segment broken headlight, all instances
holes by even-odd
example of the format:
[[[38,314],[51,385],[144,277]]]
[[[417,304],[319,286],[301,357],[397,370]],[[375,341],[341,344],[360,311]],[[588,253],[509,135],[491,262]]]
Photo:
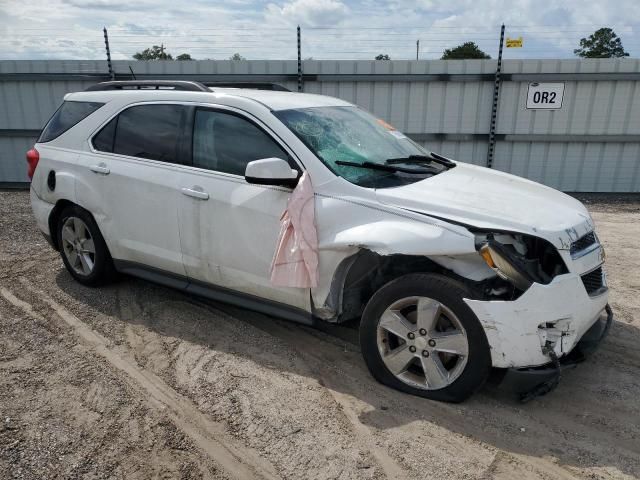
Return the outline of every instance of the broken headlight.
[[[487,234],[478,238],[478,251],[489,267],[493,269],[499,277],[509,282],[519,290],[526,291],[534,282],[548,284],[556,275],[567,272],[566,267],[556,249],[548,242],[540,238],[519,234],[499,234]]]

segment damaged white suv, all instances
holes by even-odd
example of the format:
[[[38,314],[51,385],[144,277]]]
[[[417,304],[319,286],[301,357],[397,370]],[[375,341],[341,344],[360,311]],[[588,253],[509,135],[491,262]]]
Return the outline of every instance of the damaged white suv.
[[[603,252],[590,215],[580,202],[558,191],[512,175],[453,161],[426,150],[396,130],[352,104],[330,97],[289,92],[207,87],[196,82],[150,81],[146,82],[107,82],[67,96],[27,155],[31,180],[31,203],[39,227],[59,252],[70,274],[85,285],[99,285],[122,272],[197,294],[309,324],[317,321],[340,322],[360,317],[361,352],[374,378],[394,388],[437,400],[463,401],[484,383],[494,366],[533,378],[533,395],[552,388],[563,364],[575,363],[605,335],[613,317],[608,306]],[[279,234],[281,216],[295,184],[304,171],[311,179],[315,200],[319,280],[316,288],[282,288],[270,283],[270,267]]]

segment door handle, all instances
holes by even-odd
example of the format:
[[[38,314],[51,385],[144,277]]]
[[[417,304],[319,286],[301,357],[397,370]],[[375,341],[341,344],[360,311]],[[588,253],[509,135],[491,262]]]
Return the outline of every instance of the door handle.
[[[183,187],[181,190],[182,193],[187,196],[202,200],[208,200],[210,195],[199,186],[195,186],[191,188]]]
[[[96,173],[102,174],[107,176],[110,172],[109,168],[107,167],[105,163],[101,162],[100,164],[90,166],[90,170]]]

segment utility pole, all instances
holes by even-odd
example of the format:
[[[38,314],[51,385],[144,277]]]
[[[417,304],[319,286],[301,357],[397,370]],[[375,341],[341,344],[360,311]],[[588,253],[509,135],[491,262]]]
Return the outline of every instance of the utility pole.
[[[112,67],[111,59],[109,42],[108,37],[108,33],[106,27],[103,27],[103,30],[105,45],[107,60],[108,71],[110,79],[110,80],[114,80],[115,78],[115,74]]]
[[[161,45],[160,51],[161,49],[160,59],[163,59],[164,55],[164,46],[162,42]]]
[[[419,60],[419,42],[420,44],[419,38],[416,42],[416,60]]]
[[[499,48],[494,85],[492,109],[489,135],[489,139],[487,156],[486,167],[491,168],[493,163],[495,148],[495,142],[496,128],[501,79],[501,69],[503,48],[505,29],[504,23],[501,26]]]
[[[303,92],[303,76],[302,69],[301,46],[301,30],[299,24],[297,27],[297,72],[298,88],[298,92]]]

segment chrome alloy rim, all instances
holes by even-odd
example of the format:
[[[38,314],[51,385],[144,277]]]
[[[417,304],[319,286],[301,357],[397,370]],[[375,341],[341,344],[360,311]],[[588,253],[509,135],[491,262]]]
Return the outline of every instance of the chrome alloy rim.
[[[380,318],[377,331],[377,345],[384,364],[395,377],[410,386],[426,390],[435,390],[444,388],[451,384],[461,375],[467,363],[469,347],[466,331],[457,316],[448,308],[436,300],[426,297],[406,297],[395,302],[387,308]]]
[[[93,271],[95,262],[95,248],[94,241],[85,222],[77,217],[70,217],[65,220],[62,229],[62,245],[65,256],[73,270],[80,275],[87,276]]]

